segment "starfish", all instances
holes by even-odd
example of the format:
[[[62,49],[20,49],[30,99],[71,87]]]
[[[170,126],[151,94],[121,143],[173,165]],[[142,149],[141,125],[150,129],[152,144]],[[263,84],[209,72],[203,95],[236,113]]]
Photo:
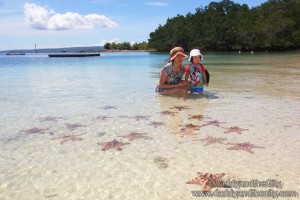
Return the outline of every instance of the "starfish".
[[[177,113],[178,112],[165,111],[160,112],[161,115],[170,115],[174,116],[176,112]]]
[[[40,118],[39,117],[39,121],[42,122],[49,121],[56,122],[58,118],[59,119],[63,118],[62,117],[58,117],[46,116],[48,117]]]
[[[129,118],[129,116],[125,115],[122,115],[118,117],[122,118]]]
[[[235,133],[233,132],[240,134],[241,134],[242,131],[246,131],[250,129],[243,129],[239,127],[235,126],[234,127],[226,128],[224,129],[228,129],[223,133]]]
[[[99,142],[96,144],[103,146],[102,150],[105,151],[109,149],[114,148],[117,150],[122,150],[121,146],[126,145],[131,143],[125,142],[126,143],[120,142],[118,141],[114,139],[114,140],[107,142]]]
[[[204,139],[200,139],[200,140],[205,142],[205,145],[203,146],[208,146],[208,145],[216,143],[223,144],[223,141],[227,139],[228,138],[219,138],[208,136]]]
[[[120,137],[127,138],[129,142],[135,140],[133,139],[142,138],[150,138],[144,135],[147,135],[147,133],[140,133],[136,132],[132,132],[126,135],[122,135],[118,137]]]
[[[208,192],[210,191],[212,187],[224,187],[224,182],[220,179],[226,174],[222,173],[216,174],[207,173],[197,172],[198,176],[195,178],[185,183],[190,184],[197,184],[201,185],[200,191],[204,192]]]
[[[107,121],[105,120],[112,117],[104,116],[97,116],[96,119],[102,121]]]
[[[80,141],[84,139],[80,137],[77,136],[86,135],[84,134],[79,134],[77,135],[67,135],[60,137],[56,138],[52,138],[52,140],[59,139],[63,140],[61,141],[61,145],[62,144],[66,143],[64,142],[73,141]]]
[[[117,109],[117,107],[115,106],[103,106],[105,107],[101,107],[106,110],[111,109]]]
[[[138,116],[130,117],[131,118],[136,119],[138,121],[144,119],[145,120],[149,120],[149,117],[151,116],[142,116],[136,115]]]
[[[184,126],[186,130],[187,129],[190,129],[199,130],[200,126],[189,123],[189,124],[184,125],[180,125],[180,126]]]
[[[44,134],[44,131],[49,129],[47,128],[48,129],[43,129],[34,127],[34,128],[29,129],[25,130],[22,130],[20,131],[27,135],[33,134],[37,133]]]
[[[214,121],[209,121],[205,124],[204,124],[200,127],[208,126],[209,125],[218,126],[219,128],[220,124],[223,124],[225,122],[220,122],[217,120],[212,120]]]
[[[164,123],[162,122],[152,122],[148,125],[154,126],[156,129],[156,127],[164,125]]]
[[[226,148],[229,150],[243,150],[253,154],[255,152],[251,151],[253,147],[254,148],[264,148],[266,147],[259,146],[255,146],[255,145],[248,142],[244,143],[226,143],[230,145],[235,145],[231,147]]]
[[[179,133],[180,135],[180,137],[184,137],[185,135],[190,136],[192,136],[198,134],[194,132],[195,130],[196,129],[182,128]]]
[[[191,116],[187,119],[195,119],[202,120],[203,116],[204,115],[188,115]]]
[[[184,128],[181,128],[179,133],[182,138],[184,135],[193,135],[195,134],[194,131],[199,130],[199,126],[195,125],[194,125],[190,123],[191,124],[181,125],[178,126],[184,126]]]
[[[185,106],[174,106],[170,109],[178,109],[179,111],[183,110],[190,109],[189,107]]]
[[[76,123],[74,124],[66,123],[65,125],[67,126],[68,130],[72,131],[79,127],[86,127],[81,124]]]

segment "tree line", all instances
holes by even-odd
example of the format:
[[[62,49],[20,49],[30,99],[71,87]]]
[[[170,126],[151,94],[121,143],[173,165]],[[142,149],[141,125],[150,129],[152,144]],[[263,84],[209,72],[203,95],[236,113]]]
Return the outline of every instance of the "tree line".
[[[147,50],[148,48],[148,43],[144,41],[145,42],[138,43],[134,43],[132,44],[128,42],[116,43],[115,42],[111,43],[106,43],[104,46],[105,49],[110,50]]]
[[[220,2],[211,2],[208,6],[196,8],[195,14],[189,13],[186,16],[180,15],[167,19],[165,25],[159,25],[155,31],[150,33],[148,43],[148,47],[156,49],[158,51],[167,51],[175,46],[181,46],[186,50],[190,50],[194,48],[199,48],[203,50],[228,51],[245,50],[292,50],[299,49],[300,43],[300,0],[269,0],[259,6],[250,9],[246,4],[241,5],[229,0],[224,0]]]

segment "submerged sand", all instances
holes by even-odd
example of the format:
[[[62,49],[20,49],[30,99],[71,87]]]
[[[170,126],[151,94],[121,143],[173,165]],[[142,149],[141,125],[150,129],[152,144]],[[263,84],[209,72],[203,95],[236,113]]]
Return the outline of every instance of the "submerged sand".
[[[31,127],[46,128],[44,132],[28,134],[20,132],[21,128],[9,127],[2,130],[8,134],[1,142],[0,171],[0,199],[196,199],[200,197],[193,197],[191,191],[199,190],[201,186],[186,184],[186,182],[196,177],[198,172],[211,173],[226,173],[222,180],[249,181],[253,180],[264,181],[271,179],[283,182],[282,188],[267,187],[251,188],[229,188],[238,191],[251,189],[300,192],[299,180],[300,158],[298,154],[300,147],[299,131],[300,127],[300,61],[295,59],[289,67],[269,67],[251,66],[241,69],[229,66],[222,68],[211,68],[210,72],[214,77],[203,95],[191,95],[187,98],[160,96],[154,93],[150,98],[134,100],[132,105],[118,105],[111,103],[116,107],[87,108],[86,114],[73,113],[62,115],[49,111],[42,116],[38,115],[31,118]],[[131,141],[129,145],[123,145],[121,152],[113,148],[103,152],[97,142],[106,142],[115,139],[125,142],[129,141],[119,136],[132,132],[147,133],[148,138],[142,138]],[[265,148],[252,148],[253,153],[240,150],[227,150],[229,142],[234,143],[248,142]],[[207,136],[225,138],[222,143],[207,144],[203,141]],[[78,135],[82,140],[74,141],[70,140],[62,144],[63,139],[56,139],[67,135]],[[231,127],[246,129],[240,132],[223,133]],[[199,126],[198,130],[182,129],[189,123]],[[59,117],[54,120],[50,118],[44,121],[40,118],[48,116]],[[160,112],[170,110],[174,115],[164,115]],[[163,122],[161,126],[152,126],[150,122]],[[196,115],[202,115],[203,119],[188,119]],[[218,190],[223,191],[228,188],[213,188],[212,191]],[[220,124],[207,124],[217,119]],[[24,123],[23,129],[29,129],[28,125]],[[73,129],[65,124],[74,124]],[[281,199],[300,199],[290,197]],[[178,109],[179,105],[187,109]],[[227,197],[222,199],[235,199],[232,197]],[[103,120],[103,116],[110,117]],[[211,197],[209,199],[221,199]]]

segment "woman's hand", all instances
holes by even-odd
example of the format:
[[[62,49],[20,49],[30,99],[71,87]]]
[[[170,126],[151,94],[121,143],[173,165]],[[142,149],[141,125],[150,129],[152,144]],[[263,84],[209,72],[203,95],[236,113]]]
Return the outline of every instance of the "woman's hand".
[[[188,85],[188,82],[184,81],[181,82],[177,85],[180,86],[184,86]]]

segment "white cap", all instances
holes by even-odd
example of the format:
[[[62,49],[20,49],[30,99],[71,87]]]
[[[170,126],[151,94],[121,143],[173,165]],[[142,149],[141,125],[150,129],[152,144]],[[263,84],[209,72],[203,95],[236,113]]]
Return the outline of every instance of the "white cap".
[[[201,56],[201,62],[203,60],[203,56],[200,51],[199,49],[193,49],[192,51],[191,49],[189,60],[190,63],[192,56]]]

